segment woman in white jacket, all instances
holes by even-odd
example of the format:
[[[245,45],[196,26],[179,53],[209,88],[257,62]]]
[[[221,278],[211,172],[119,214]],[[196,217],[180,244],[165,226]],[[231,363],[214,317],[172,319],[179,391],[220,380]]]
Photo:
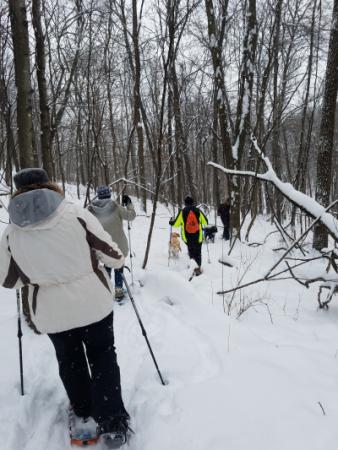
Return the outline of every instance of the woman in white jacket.
[[[31,320],[39,333],[47,333],[54,345],[59,366],[59,373],[69,398],[72,410],[76,419],[72,436],[75,440],[82,431],[80,423],[85,430],[88,417],[93,417],[98,425],[97,433],[125,443],[129,417],[122,400],[119,369],[114,346],[113,319],[113,290],[103,265],[118,269],[124,265],[124,256],[96,218],[88,211],[65,200],[62,192],[56,184],[50,182],[44,169],[24,169],[13,177],[17,189],[9,204],[10,223],[2,234],[0,252],[0,283],[7,288],[23,288],[23,295],[28,301],[28,307]]]

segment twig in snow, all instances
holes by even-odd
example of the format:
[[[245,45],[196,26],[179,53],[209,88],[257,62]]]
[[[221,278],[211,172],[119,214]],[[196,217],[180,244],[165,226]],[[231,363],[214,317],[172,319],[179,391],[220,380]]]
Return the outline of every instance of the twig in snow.
[[[291,267],[287,261],[285,261],[286,264],[289,269],[290,272],[292,276],[295,280],[296,281],[307,288],[309,287],[308,285],[295,276],[295,275]]]
[[[247,245],[253,247],[257,247],[263,245],[263,243],[253,242],[252,243],[248,243]]]
[[[298,245],[298,244],[309,231],[313,228],[316,223],[320,221],[321,217],[322,216],[320,216],[316,218],[304,232],[289,248],[282,256],[273,266],[268,272],[266,276],[267,278],[271,273],[282,261],[291,251],[292,249]],[[334,206],[338,201],[337,199],[336,201],[330,204],[325,210],[325,212],[326,212]]]
[[[277,276],[289,271],[289,268],[288,268],[276,273],[276,274],[263,277],[257,279],[242,285],[239,285],[234,288],[227,290],[218,291],[217,294],[220,295],[226,294],[232,292],[234,292],[241,289],[263,281],[271,281],[276,280]],[[293,266],[292,269],[294,269],[309,262],[317,260],[322,259],[322,256],[318,256],[299,263]],[[321,279],[317,279],[313,281],[326,281],[327,280]],[[307,280],[311,282],[312,282],[312,280]]]
[[[320,407],[322,411],[324,416],[326,415],[326,413],[321,402],[319,401],[317,402]]]

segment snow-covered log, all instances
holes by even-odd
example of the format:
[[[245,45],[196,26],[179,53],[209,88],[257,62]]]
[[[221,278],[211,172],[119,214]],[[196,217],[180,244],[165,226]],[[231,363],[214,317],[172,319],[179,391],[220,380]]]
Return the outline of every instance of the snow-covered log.
[[[208,165],[212,166],[220,170],[229,175],[233,175],[251,177],[264,181],[272,183],[284,196],[308,215],[316,219],[326,227],[335,241],[338,241],[338,220],[331,214],[327,211],[338,202],[337,200],[331,204],[329,208],[325,208],[312,198],[305,194],[295,189],[290,183],[281,181],[279,177],[276,174],[268,157],[264,155],[259,147],[255,137],[251,135],[251,140],[256,151],[265,164],[267,170],[263,173],[256,173],[252,171],[241,171],[228,169],[220,165],[213,162],[208,162]]]

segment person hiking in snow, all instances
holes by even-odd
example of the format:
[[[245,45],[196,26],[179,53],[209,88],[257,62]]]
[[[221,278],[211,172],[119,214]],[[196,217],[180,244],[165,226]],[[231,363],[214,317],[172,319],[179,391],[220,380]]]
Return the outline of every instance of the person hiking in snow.
[[[115,201],[111,200],[111,192],[108,186],[100,186],[97,190],[97,199],[92,201],[88,208],[91,213],[96,216],[104,228],[110,235],[115,243],[116,242],[125,257],[127,256],[129,248],[127,238],[123,229],[123,220],[131,221],[135,219],[136,215],[134,207],[129,196],[124,194],[122,197],[122,204],[125,208],[121,206]],[[122,272],[123,274],[123,267],[114,270],[115,286],[115,300],[121,300],[124,296]],[[111,275],[111,269],[107,267],[107,271],[110,277]]]
[[[81,442],[84,433],[95,441],[101,434],[103,440],[111,439],[122,444],[126,441],[129,417],[122,399],[119,368],[114,347],[112,287],[108,275],[99,263],[118,269],[124,265],[124,255],[95,217],[82,207],[67,201],[58,185],[49,181],[47,174],[43,169],[32,168],[19,171],[14,177],[16,191],[11,198],[8,209],[10,221],[0,240],[0,284],[6,288],[23,288],[23,300],[37,331],[48,335],[55,349],[60,376],[70,401],[71,442]]]
[[[218,210],[218,214],[220,217],[223,224],[223,239],[228,240],[229,240],[230,234],[230,200],[231,199],[227,198],[224,203],[220,203]]]
[[[198,276],[201,274],[201,251],[203,236],[202,226],[208,225],[208,220],[201,210],[195,206],[194,200],[188,195],[184,200],[185,207],[179,212],[176,218],[171,218],[169,222],[170,225],[175,228],[181,227],[181,236],[188,248],[189,257],[196,262],[197,266],[194,270],[194,274]]]

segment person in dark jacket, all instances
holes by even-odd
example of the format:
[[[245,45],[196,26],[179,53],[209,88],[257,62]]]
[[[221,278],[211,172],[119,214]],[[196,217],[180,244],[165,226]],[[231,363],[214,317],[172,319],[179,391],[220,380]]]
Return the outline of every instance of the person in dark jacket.
[[[228,240],[229,240],[230,236],[230,200],[231,199],[227,198],[224,203],[221,203],[218,209],[218,214],[220,217],[223,224],[224,229],[223,230],[223,239]]]
[[[194,271],[195,275],[199,275],[202,273],[201,268],[201,250],[203,239],[203,233],[202,226],[208,225],[208,220],[200,209],[196,207],[193,198],[187,195],[184,200],[185,208],[181,209],[175,219],[170,219],[169,224],[175,228],[181,227],[181,236],[188,248],[189,257],[195,261],[197,265]]]

